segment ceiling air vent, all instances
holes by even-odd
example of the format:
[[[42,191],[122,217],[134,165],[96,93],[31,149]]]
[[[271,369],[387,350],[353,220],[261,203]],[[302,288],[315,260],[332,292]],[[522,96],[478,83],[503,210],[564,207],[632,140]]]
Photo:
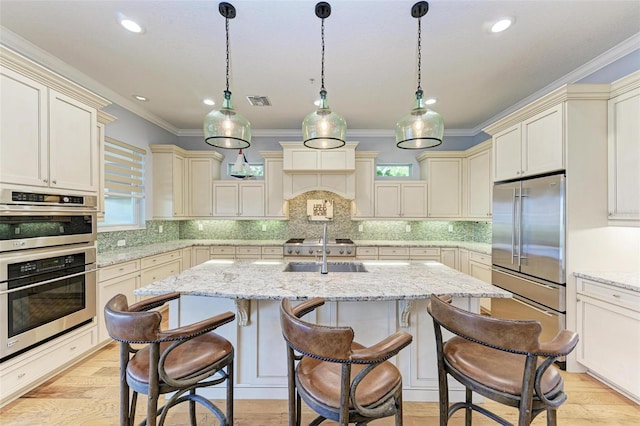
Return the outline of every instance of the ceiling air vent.
[[[256,106],[260,107],[267,106],[271,106],[271,104],[269,100],[266,96],[247,96],[247,99],[252,106]]]

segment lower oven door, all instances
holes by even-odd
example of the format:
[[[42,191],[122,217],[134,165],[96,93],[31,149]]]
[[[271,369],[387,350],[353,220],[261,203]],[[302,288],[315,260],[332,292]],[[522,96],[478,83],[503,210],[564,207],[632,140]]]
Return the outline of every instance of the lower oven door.
[[[82,244],[0,254],[0,362],[8,359],[92,320],[96,314],[96,253],[95,246]]]
[[[542,327],[541,341],[548,341],[553,339],[561,329],[565,329],[565,315],[559,312],[550,309],[514,294],[512,298],[493,298],[491,304],[491,316],[498,318],[518,320],[537,320],[541,323]]]

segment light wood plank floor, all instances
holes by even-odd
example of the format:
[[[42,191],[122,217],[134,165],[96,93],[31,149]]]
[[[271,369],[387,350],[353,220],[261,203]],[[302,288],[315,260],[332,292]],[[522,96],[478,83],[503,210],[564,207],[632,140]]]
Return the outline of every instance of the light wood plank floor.
[[[62,373],[15,401],[0,409],[0,422],[1,426],[70,425],[118,425],[118,350],[115,343],[111,343],[72,368]],[[569,400],[558,410],[559,425],[640,425],[640,406],[610,389],[588,375],[563,373]],[[279,426],[288,424],[286,401],[278,400],[235,400],[235,425],[250,426]],[[437,403],[406,402],[404,409],[404,426],[438,425]],[[176,407],[170,416],[169,425],[188,425],[187,407]],[[516,421],[515,411],[508,407],[503,407],[488,401],[486,406],[499,412],[510,421]],[[216,425],[217,421],[210,413],[202,412],[199,416],[199,424]],[[474,425],[496,424],[475,413]],[[463,424],[463,412],[458,412],[451,423],[455,425]],[[138,402],[140,415],[137,420],[144,418],[144,397]],[[546,415],[542,414],[535,420],[534,425],[546,425]],[[383,419],[371,423],[380,426],[394,424],[390,419]],[[314,415],[308,410],[302,420],[308,423]]]

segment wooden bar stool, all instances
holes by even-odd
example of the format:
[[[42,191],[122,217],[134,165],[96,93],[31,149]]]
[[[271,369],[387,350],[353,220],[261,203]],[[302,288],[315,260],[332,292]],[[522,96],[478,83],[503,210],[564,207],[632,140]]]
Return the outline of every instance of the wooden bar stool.
[[[233,422],[233,371],[234,349],[230,342],[213,332],[217,327],[235,320],[235,315],[231,312],[223,313],[206,320],[186,326],[164,331],[160,329],[162,317],[159,312],[150,310],[180,297],[179,292],[146,299],[129,307],[126,296],[119,294],[113,297],[104,308],[107,329],[111,337],[120,343],[120,426],[133,426],[138,393],[148,395],[146,420],[141,423],[151,426],[164,425],[169,408],[184,402],[189,402],[190,424],[196,425],[195,407],[197,402],[217,416],[221,426],[231,426]],[[227,391],[226,400],[226,414],[209,400],[197,394],[197,389],[226,382]],[[173,393],[162,407],[158,408],[159,394]],[[144,344],[143,348],[131,344]]]
[[[402,426],[402,379],[400,371],[388,360],[412,342],[412,336],[405,332],[398,332],[368,348],[354,342],[354,331],[349,327],[329,327],[304,322],[299,318],[324,304],[324,299],[316,298],[292,307],[288,299],[281,302],[280,316],[283,335],[288,345],[289,426],[299,426],[301,421],[301,399],[319,415],[310,425],[317,425],[328,419],[337,422],[342,426],[352,423],[363,425],[374,419],[395,415],[395,426]]]
[[[439,381],[440,425],[445,426],[454,412],[465,408],[465,425],[470,426],[472,410],[481,413],[503,425],[510,425],[505,419],[472,402],[472,392],[506,405],[518,408],[518,426],[529,425],[538,414],[547,411],[547,425],[556,425],[556,410],[567,398],[563,388],[563,380],[558,370],[553,364],[558,357],[569,354],[578,343],[578,334],[563,329],[551,342],[540,342],[541,324],[536,320],[526,321],[498,319],[471,313],[453,306],[435,295],[431,295],[428,310],[433,319],[436,341]],[[449,405],[447,375],[454,378],[466,387],[466,401]],[[443,338],[442,327],[455,335],[445,342]]]

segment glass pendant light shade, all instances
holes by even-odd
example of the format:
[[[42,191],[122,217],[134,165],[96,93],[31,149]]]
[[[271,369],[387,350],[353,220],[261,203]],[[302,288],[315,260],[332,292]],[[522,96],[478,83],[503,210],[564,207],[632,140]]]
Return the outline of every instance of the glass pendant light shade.
[[[396,140],[398,148],[409,149],[422,149],[435,147],[441,144],[444,132],[444,122],[440,114],[427,108],[422,97],[422,91],[416,92],[416,104],[413,110],[408,114],[402,117],[396,124]]]
[[[226,51],[226,89],[224,92],[224,100],[221,108],[210,112],[205,116],[203,128],[205,141],[208,144],[215,147],[229,149],[240,149],[249,147],[251,143],[251,126],[248,120],[233,109],[231,98],[231,93],[229,87],[229,71],[230,65],[229,42],[229,20],[236,18],[236,11],[234,6],[226,2],[221,2],[219,5],[219,12],[225,19]]]
[[[423,92],[421,88],[421,18],[425,16],[429,9],[429,4],[425,1],[419,1],[412,6],[411,11],[411,16],[417,19],[418,23],[417,89],[415,93],[416,101],[414,108],[410,113],[402,117],[396,124],[396,147],[404,149],[423,149],[436,147],[442,143],[444,131],[444,123],[441,115],[434,111],[428,109],[423,98]]]
[[[222,107],[218,110],[213,110],[205,116],[204,125],[204,132],[205,142],[210,145],[216,147],[230,149],[240,149],[249,147],[251,140],[251,126],[248,120],[233,109],[231,99],[231,93],[225,90],[225,98]]]
[[[346,132],[347,128],[346,120],[339,114],[329,108],[326,97],[327,93],[325,89],[324,80],[324,57],[325,51],[324,20],[331,15],[331,6],[326,2],[318,2],[315,7],[315,13],[317,17],[321,19],[321,41],[322,45],[321,68],[321,77],[320,104],[317,110],[306,116],[302,124],[302,130],[303,144],[307,147],[315,149],[332,149],[339,148],[345,145]]]
[[[303,144],[307,147],[317,149],[332,149],[341,147],[345,145],[345,141],[347,125],[345,119],[339,114],[329,108],[326,98],[326,91],[321,91],[321,103],[318,109],[306,116],[303,121],[302,128]]]

